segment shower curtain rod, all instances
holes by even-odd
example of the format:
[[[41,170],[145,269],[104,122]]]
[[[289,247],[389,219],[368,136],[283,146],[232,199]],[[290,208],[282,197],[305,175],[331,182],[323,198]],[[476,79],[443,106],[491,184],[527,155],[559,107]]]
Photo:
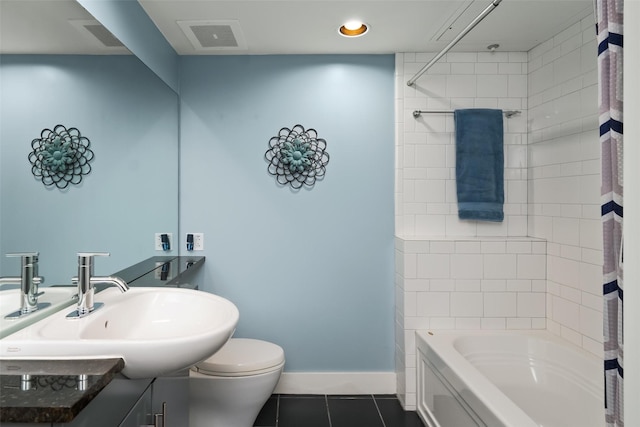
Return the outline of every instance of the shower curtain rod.
[[[413,110],[413,118],[418,118],[422,114],[452,114],[455,112],[452,110]],[[521,114],[521,110],[504,110],[503,113],[506,118],[512,118],[513,116]]]
[[[502,0],[494,0],[466,27],[444,48],[412,78],[406,82],[408,86],[413,86],[416,80],[423,74],[443,56],[482,20],[500,4]]]

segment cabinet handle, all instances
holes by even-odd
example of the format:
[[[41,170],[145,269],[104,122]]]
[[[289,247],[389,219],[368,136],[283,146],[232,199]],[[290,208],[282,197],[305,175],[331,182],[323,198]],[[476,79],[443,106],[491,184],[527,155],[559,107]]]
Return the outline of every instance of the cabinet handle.
[[[163,412],[154,414],[154,427],[167,427],[165,426],[166,414],[166,407],[167,403],[163,401],[162,406],[162,411]],[[160,424],[160,419],[162,419],[162,421]]]

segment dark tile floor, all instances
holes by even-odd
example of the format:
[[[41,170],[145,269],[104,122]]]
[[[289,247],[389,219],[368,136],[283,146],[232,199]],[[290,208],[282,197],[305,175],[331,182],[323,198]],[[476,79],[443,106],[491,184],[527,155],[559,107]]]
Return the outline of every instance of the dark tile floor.
[[[331,395],[272,395],[264,406],[253,427],[424,427],[416,412],[404,411],[395,395],[357,395],[353,396]]]

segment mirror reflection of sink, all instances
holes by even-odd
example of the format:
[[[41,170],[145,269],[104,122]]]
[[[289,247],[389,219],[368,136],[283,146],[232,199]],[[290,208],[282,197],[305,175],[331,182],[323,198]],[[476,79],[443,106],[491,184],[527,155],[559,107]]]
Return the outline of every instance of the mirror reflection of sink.
[[[66,317],[72,306],[0,340],[0,359],[77,359],[122,357],[126,363],[122,373],[129,378],[149,378],[171,373],[188,367],[210,356],[223,346],[234,332],[239,316],[237,308],[228,300],[206,292],[174,288],[132,288],[124,293],[115,288],[108,288],[95,295],[95,302],[103,302],[104,306],[84,317],[70,319]]]
[[[12,289],[0,290],[0,338],[7,336],[52,314],[59,310],[76,302],[72,297],[77,294],[77,288],[72,286],[66,287],[62,286],[51,287],[40,287],[39,292],[41,293],[38,297],[38,303],[50,304],[36,311],[20,317],[9,319],[4,317],[20,309],[20,289]]]

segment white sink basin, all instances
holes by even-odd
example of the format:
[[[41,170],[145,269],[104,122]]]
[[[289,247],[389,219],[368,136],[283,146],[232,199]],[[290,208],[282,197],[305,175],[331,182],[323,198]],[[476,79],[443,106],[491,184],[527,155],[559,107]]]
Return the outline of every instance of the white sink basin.
[[[10,289],[0,291],[0,338],[4,337],[17,331],[24,327],[34,323],[65,307],[70,305],[78,300],[72,298],[77,292],[77,287],[40,287],[38,301],[39,304],[48,304],[47,306],[31,313],[15,318],[7,319],[6,316],[20,310],[20,289]]]
[[[173,288],[132,288],[123,294],[116,288],[108,288],[95,295],[95,301],[104,303],[103,307],[82,318],[66,318],[72,306],[0,340],[0,359],[78,359],[122,357],[125,363],[122,373],[130,378],[149,378],[171,373],[188,367],[210,356],[223,346],[233,333],[238,322],[239,314],[234,304],[223,298],[206,292]]]

